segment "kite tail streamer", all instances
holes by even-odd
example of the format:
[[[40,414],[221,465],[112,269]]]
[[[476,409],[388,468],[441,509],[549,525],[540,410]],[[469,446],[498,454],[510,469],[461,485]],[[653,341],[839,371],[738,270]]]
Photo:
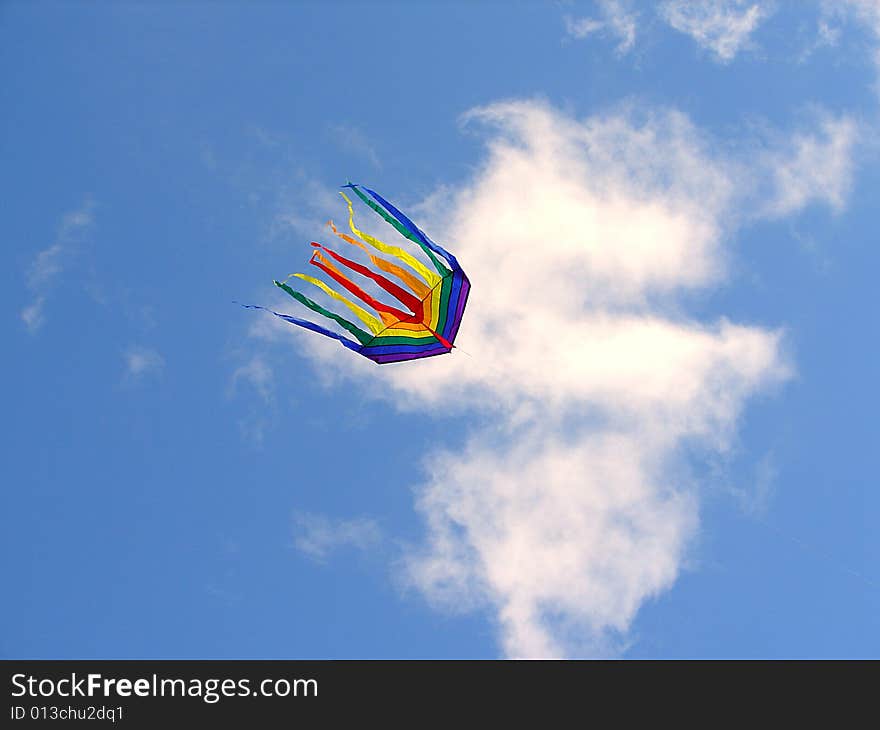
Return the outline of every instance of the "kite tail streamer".
[[[349,216],[349,227],[354,234],[373,247],[382,252],[395,257],[404,262],[417,272],[430,286],[434,286],[439,281],[439,277],[413,256],[399,247],[389,245],[370,235],[358,229],[354,222],[354,214],[352,201],[340,190],[340,195],[345,199],[348,206]],[[446,273],[444,268],[441,274]]]
[[[396,284],[383,276],[374,272],[365,266],[349,259],[318,243],[312,241],[312,246],[325,252],[338,262],[352,270],[372,280],[385,291],[411,310],[414,314],[419,311],[421,303],[419,299]]]
[[[309,321],[300,319],[289,315],[276,312],[273,310],[257,305],[240,304],[242,308],[260,310],[268,312],[290,323],[318,333],[338,341],[350,350],[360,353],[363,346],[345,337]]]
[[[319,305],[315,302],[299,292],[294,290],[287,285],[277,281],[272,282],[305,306],[319,314],[334,321],[353,335],[363,345],[373,339],[373,335],[368,334],[349,321]]]
[[[309,263],[319,268],[354,295],[377,311],[387,313],[401,320],[412,319],[412,316],[403,311],[385,304],[368,294],[329,263],[320,253],[316,252]]]
[[[433,251],[443,256],[447,260],[454,270],[461,268],[456,259],[453,255],[427,237],[409,218],[381,196],[369,188],[365,188],[370,195],[381,205],[385,207],[398,221],[414,235],[426,246]]]
[[[332,298],[343,303],[347,307],[369,328],[374,335],[379,333],[383,327],[382,323],[357,304],[335,291],[324,282],[316,278],[300,273],[290,274],[288,278],[295,277],[308,282],[316,286],[322,290]]]
[[[429,293],[430,289],[424,282],[406,270],[399,266],[378,256],[370,254],[365,245],[360,241],[346,234],[339,232],[333,222],[329,220],[328,225],[331,229],[333,233],[343,240],[362,249],[366,253],[369,258],[379,269],[397,277],[407,285],[416,296],[422,299]]]
[[[358,197],[403,236],[417,245],[428,256],[440,275],[445,276],[449,274],[448,268],[442,264],[437,259],[433,254],[430,248],[413,232],[408,229],[379,205],[370,199],[362,193],[357,185],[350,183],[342,187],[351,188]]]

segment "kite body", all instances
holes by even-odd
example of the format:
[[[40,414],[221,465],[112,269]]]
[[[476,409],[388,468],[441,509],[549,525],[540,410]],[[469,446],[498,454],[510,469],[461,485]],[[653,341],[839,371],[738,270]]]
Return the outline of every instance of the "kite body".
[[[344,192],[340,193],[348,205],[350,235],[339,232],[332,222],[328,224],[334,234],[347,243],[363,250],[376,269],[390,275],[392,279],[317,242],[312,242],[313,252],[309,262],[361,303],[355,302],[322,280],[302,273],[292,274],[284,282],[274,281],[276,285],[304,306],[334,322],[353,337],[339,334],[313,322],[270,310],[264,310],[292,324],[337,340],[345,347],[379,364],[413,360],[451,352],[464,312],[470,288],[470,282],[455,257],[430,239],[404,214],[374,191],[350,183],[345,186],[396,230],[421,250],[430,263],[426,263],[402,248],[387,244],[357,228],[354,221],[353,204]],[[292,277],[313,285],[346,307],[356,322],[327,309],[287,284]],[[393,306],[377,299],[362,289],[349,272],[371,281],[397,302],[399,306]],[[391,258],[374,255],[367,246]],[[266,309],[255,305],[242,305],[248,308]]]

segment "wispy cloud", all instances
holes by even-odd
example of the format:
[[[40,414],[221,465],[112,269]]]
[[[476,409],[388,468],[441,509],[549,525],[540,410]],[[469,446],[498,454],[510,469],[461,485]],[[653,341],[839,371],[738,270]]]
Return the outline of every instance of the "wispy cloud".
[[[314,180],[303,177],[297,181],[297,191],[295,195],[284,195],[279,202],[277,211],[273,221],[273,228],[276,235],[281,233],[288,234],[292,232],[298,236],[306,238],[314,237],[318,231],[326,227],[327,211],[336,210],[341,199],[335,189],[327,188]]]
[[[848,16],[865,25],[868,30],[880,37],[880,2],[876,0],[823,0],[823,11],[826,16]]]
[[[234,370],[229,383],[228,396],[235,394],[244,386],[259,397],[261,405],[251,403],[246,414],[237,421],[242,438],[256,446],[262,445],[267,432],[277,416],[274,400],[275,388],[275,372],[262,354],[255,354],[246,362]]]
[[[231,384],[233,391],[241,383],[247,383],[260,396],[262,400],[267,402],[271,400],[274,388],[274,374],[271,367],[262,356],[255,355],[246,363],[235,369],[232,375]]]
[[[605,23],[590,17],[574,18],[570,16],[564,16],[564,22],[567,35],[578,40],[584,39],[593,34],[601,30],[605,27]]]
[[[31,332],[35,332],[41,327],[44,322],[44,315],[43,313],[46,300],[44,296],[37,296],[31,303],[22,309],[20,316],[26,327]]]
[[[840,26],[831,23],[827,17],[820,17],[816,25],[816,32],[815,36],[806,46],[797,59],[798,63],[804,63],[815,53],[821,49],[826,48],[832,48],[838,45],[842,32]]]
[[[564,17],[566,33],[569,37],[579,40],[594,34],[608,35],[616,39],[618,43],[616,49],[617,53],[623,55],[630,51],[635,45],[638,14],[632,10],[630,3],[623,0],[599,0],[598,5],[600,18],[583,17],[577,18],[569,16]]]
[[[766,2],[751,2],[747,0],[668,0],[661,5],[659,12],[662,18],[675,29],[692,37],[699,46],[709,51],[722,63],[729,63],[743,49],[749,47],[751,35],[757,28],[772,12],[772,6]]]
[[[123,354],[126,379],[130,381],[138,382],[149,376],[159,375],[165,367],[165,359],[154,349],[137,345],[128,348]]]
[[[312,513],[296,513],[293,518],[294,526],[294,545],[300,552],[317,561],[324,561],[334,552],[345,549],[365,551],[375,547],[382,541],[382,534],[376,520],[361,517],[349,520],[339,520]]]
[[[878,77],[880,76],[880,0],[824,0],[822,7],[822,17],[819,22],[821,30],[822,24],[828,24],[830,19],[837,21],[846,20],[853,20],[862,26],[870,35],[873,42],[872,61],[877,69]],[[880,94],[880,77],[874,86],[875,91]]]
[[[740,502],[744,512],[753,517],[761,517],[766,514],[776,490],[779,472],[773,453],[767,453],[757,463],[750,483],[732,487],[731,492]]]
[[[55,241],[36,255],[27,274],[26,284],[32,295],[32,301],[21,310],[20,316],[27,329],[35,334],[46,321],[45,308],[50,294],[51,286],[76,252],[76,247],[93,224],[94,202],[88,199],[77,209],[69,212],[63,217],[56,234]]]
[[[773,216],[785,216],[813,202],[823,202],[839,213],[845,206],[853,183],[855,163],[855,152],[860,133],[859,125],[855,120],[845,115],[835,117],[825,112],[817,112],[818,121],[806,129],[780,137],[764,157],[773,179],[773,192],[763,205],[765,214]]]
[[[349,124],[332,124],[327,127],[332,137],[341,148],[365,160],[378,170],[382,168],[381,160],[369,139],[359,128]]]

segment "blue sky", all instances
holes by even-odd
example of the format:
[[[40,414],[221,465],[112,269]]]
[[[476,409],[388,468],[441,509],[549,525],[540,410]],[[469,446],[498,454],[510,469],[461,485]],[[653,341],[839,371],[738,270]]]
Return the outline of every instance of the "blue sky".
[[[880,654],[880,592],[877,477],[876,196],[880,5],[869,0],[822,4],[785,2],[627,3],[5,3],[0,10],[0,73],[4,332],[2,542],[4,599],[0,605],[0,656],[45,658],[489,658],[501,656],[742,657],[860,657]],[[329,342],[232,305],[243,300],[305,314],[270,282],[306,265],[310,239],[329,242],[324,221],[346,222],[337,187],[349,179],[372,185],[457,255],[475,285],[459,343],[468,353],[380,369]],[[393,236],[358,210],[359,221],[388,240]]]

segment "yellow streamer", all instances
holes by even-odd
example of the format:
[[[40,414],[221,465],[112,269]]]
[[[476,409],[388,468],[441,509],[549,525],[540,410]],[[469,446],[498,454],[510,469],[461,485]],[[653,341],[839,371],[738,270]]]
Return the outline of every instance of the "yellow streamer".
[[[349,227],[354,234],[373,247],[382,252],[395,257],[407,264],[414,270],[432,287],[441,281],[440,276],[430,270],[414,257],[399,247],[386,244],[364,232],[360,231],[354,224],[353,202],[340,190],[341,195],[347,203],[349,212]]]
[[[328,225],[336,236],[347,242],[358,247],[367,253],[370,260],[381,270],[391,274],[397,277],[407,284],[411,290],[418,298],[422,299],[429,293],[430,289],[425,283],[404,269],[384,259],[369,253],[365,245],[356,239],[338,231],[336,227],[332,221],[328,221]]]
[[[378,334],[383,328],[383,324],[361,307],[331,288],[324,282],[316,278],[300,273],[290,275],[306,281],[318,287],[334,299],[341,302],[346,306],[371,330],[373,334]]]

